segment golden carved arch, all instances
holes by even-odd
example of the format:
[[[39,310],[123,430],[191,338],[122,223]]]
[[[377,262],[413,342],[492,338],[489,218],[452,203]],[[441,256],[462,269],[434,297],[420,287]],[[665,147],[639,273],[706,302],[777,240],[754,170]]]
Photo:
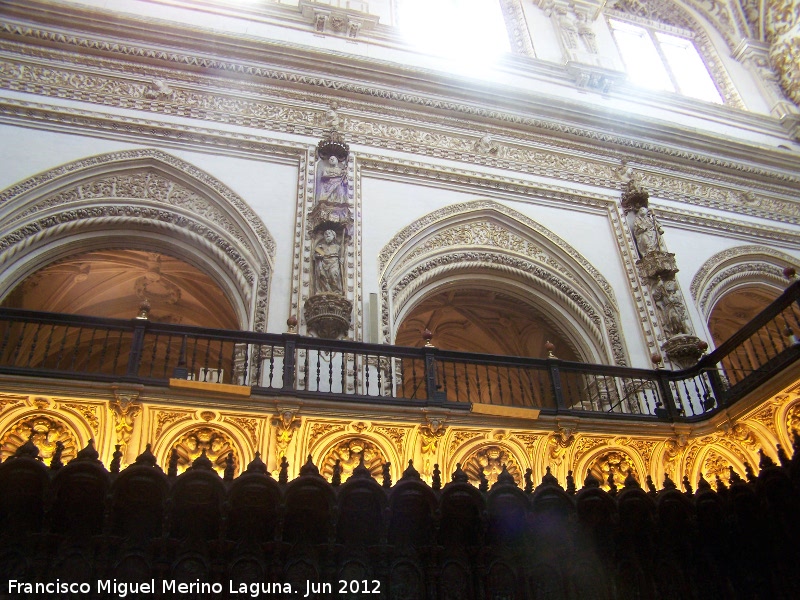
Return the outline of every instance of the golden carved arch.
[[[234,476],[238,476],[253,458],[255,451],[245,432],[227,422],[203,421],[193,419],[189,422],[182,420],[165,429],[152,450],[162,468],[167,470],[173,448],[178,451],[178,473],[185,471],[195,459],[199,457],[204,449],[216,472],[223,476],[226,463],[227,455],[232,451],[234,458]]]
[[[646,475],[650,474],[642,456],[633,448],[612,443],[594,449],[581,457],[573,463],[573,477],[575,478],[576,486],[580,489],[589,472],[599,480],[601,488],[606,490],[611,489],[608,480],[609,474],[613,472],[613,480],[618,489],[622,489],[629,469],[641,486],[645,486]]]
[[[484,467],[484,473],[490,485],[494,485],[504,463],[519,487],[524,486],[524,474],[530,463],[524,451],[519,446],[506,436],[501,434],[493,436],[480,435],[460,445],[456,451],[450,454],[447,461],[446,470],[442,470],[443,484],[450,480],[451,475],[460,463],[463,471],[467,472],[471,483],[477,486],[480,482],[479,476],[480,467]]]
[[[6,425],[0,438],[0,447],[3,459],[13,456],[18,448],[27,442],[31,436],[34,443],[39,450],[39,457],[48,466],[56,450],[56,443],[61,442],[64,446],[61,456],[61,462],[65,464],[76,457],[78,451],[82,449],[92,437],[88,431],[83,431],[67,416],[49,411],[28,411],[15,416],[14,420]]]
[[[692,485],[696,485],[701,476],[714,487],[717,474],[725,485],[730,485],[730,467],[732,466],[741,478],[745,480],[745,463],[728,448],[717,444],[709,444],[699,452],[693,464],[688,470],[688,477]],[[755,468],[751,462],[751,467]]]
[[[370,424],[360,423],[355,428],[351,426],[332,427],[318,437],[313,437],[313,422],[309,430],[312,434],[309,438],[309,447],[306,454],[310,454],[313,462],[319,469],[321,475],[330,480],[333,473],[333,467],[336,459],[339,459],[342,470],[341,481],[346,481],[358,465],[362,456],[371,474],[378,482],[382,482],[382,465],[386,462],[390,463],[390,472],[393,482],[398,480],[406,466],[403,462],[403,457],[397,451],[392,440]]]

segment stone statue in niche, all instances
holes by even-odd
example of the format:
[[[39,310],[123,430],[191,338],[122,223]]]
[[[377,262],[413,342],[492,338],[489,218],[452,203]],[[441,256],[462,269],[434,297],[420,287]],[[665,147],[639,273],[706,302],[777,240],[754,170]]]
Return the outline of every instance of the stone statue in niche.
[[[343,295],[341,247],[337,240],[335,231],[327,228],[315,245],[314,252],[315,294],[332,293]]]
[[[661,238],[663,231],[657,222],[654,216],[644,205],[637,210],[635,219],[633,223],[633,234],[639,254],[643,257],[655,251],[661,250]]]
[[[347,172],[346,163],[342,165],[336,155],[331,155],[327,160],[327,164],[323,163],[319,172],[319,178],[317,188],[317,202],[326,202],[339,204],[347,202],[348,191]]]
[[[665,333],[670,337],[682,334],[688,334],[687,317],[686,309],[677,286],[677,282],[673,279],[667,279],[665,280],[660,280],[653,290],[652,295],[656,305],[661,321]]]

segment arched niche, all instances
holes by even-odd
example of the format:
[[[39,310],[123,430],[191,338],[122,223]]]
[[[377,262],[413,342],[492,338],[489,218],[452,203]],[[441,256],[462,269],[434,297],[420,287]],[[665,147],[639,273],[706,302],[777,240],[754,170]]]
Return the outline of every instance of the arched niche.
[[[242,199],[219,181],[182,160],[158,150],[142,149],[100,155],[60,166],[4,190],[0,195],[0,267],[5,275],[0,284],[0,298],[5,297],[19,284],[38,270],[81,253],[118,249],[161,253],[181,260],[210,277],[232,305],[241,329],[266,330],[269,288],[275,244],[264,224]]]
[[[125,249],[109,249],[80,253],[50,264],[35,272],[12,290],[2,302],[2,306],[58,313],[79,314],[99,317],[129,319],[136,315],[142,302],[146,300],[150,306],[149,319],[152,321],[227,329],[239,329],[243,324],[240,320],[243,311],[235,309],[222,288],[218,286],[213,278],[182,260],[162,253]]]
[[[643,486],[648,472],[644,461],[638,453],[629,448],[624,448],[617,445],[607,445],[585,455],[575,462],[573,472],[577,485],[580,487],[589,472],[600,481],[600,487],[607,491],[611,488],[608,481],[609,474],[613,474],[613,480],[618,489],[622,489],[629,470],[631,470],[638,482]]]
[[[401,323],[416,309],[454,292],[465,291],[495,294],[526,307],[532,316],[553,329],[563,340],[569,357],[588,362],[627,365],[627,353],[618,328],[618,309],[612,288],[602,275],[580,254],[560,238],[538,223],[499,203],[487,200],[478,200],[449,206],[424,216],[402,230],[383,248],[379,256],[383,302],[383,326],[385,341],[390,343],[396,340]]]
[[[799,264],[794,258],[782,252],[762,246],[751,245],[732,248],[716,254],[707,260],[694,276],[690,288],[692,295],[701,314],[706,321],[714,343],[718,345],[746,324],[781,294],[788,283],[783,273],[785,267]]]

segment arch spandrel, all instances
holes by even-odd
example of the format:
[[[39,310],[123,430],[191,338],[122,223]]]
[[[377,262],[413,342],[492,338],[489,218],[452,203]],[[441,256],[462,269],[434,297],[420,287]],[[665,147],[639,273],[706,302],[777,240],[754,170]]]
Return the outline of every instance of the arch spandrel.
[[[141,149],[100,155],[69,163],[30,178],[0,192],[0,216],[4,224],[0,232],[0,262],[6,274],[0,294],[5,294],[26,277],[46,265],[80,251],[113,247],[152,250],[154,246],[191,264],[214,278],[236,306],[243,328],[265,331],[269,289],[276,245],[265,225],[244,200],[214,177],[180,159],[158,150]]]
[[[512,209],[491,200],[477,200],[446,207],[424,216],[403,229],[379,253],[379,266],[383,296],[383,322],[385,342],[391,343],[397,327],[412,307],[444,286],[454,287],[469,282],[469,287],[485,287],[512,294],[535,305],[545,318],[561,323],[572,346],[579,348],[584,360],[591,362],[610,362],[627,366],[627,354],[617,323],[619,318],[616,299],[610,284],[594,266],[566,242],[541,225]],[[530,295],[531,288],[538,294]]]

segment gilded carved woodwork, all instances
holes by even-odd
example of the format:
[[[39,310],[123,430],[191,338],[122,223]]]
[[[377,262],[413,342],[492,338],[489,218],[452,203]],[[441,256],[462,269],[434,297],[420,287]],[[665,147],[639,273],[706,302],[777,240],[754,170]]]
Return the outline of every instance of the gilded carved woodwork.
[[[328,479],[333,475],[334,465],[338,463],[341,470],[341,482],[347,481],[355,468],[363,461],[365,466],[373,477],[380,480],[383,465],[387,460],[379,446],[363,437],[349,437],[334,445],[325,455],[321,463],[320,474]]]
[[[295,431],[301,427],[301,419],[297,417],[295,412],[287,410],[272,418],[270,422],[275,431],[275,456],[276,464],[280,464],[283,458],[286,457],[288,448],[294,436]]]
[[[485,477],[491,486],[497,482],[498,475],[502,472],[504,466],[518,485],[522,482],[522,473],[515,457],[507,448],[499,445],[489,445],[480,447],[465,457],[462,462],[462,469],[476,485]]]
[[[17,449],[31,439],[39,451],[39,458],[49,465],[59,443],[63,444],[63,450],[61,454],[61,461],[65,464],[76,456],[79,449],[78,438],[75,432],[60,418],[49,415],[35,415],[23,418],[11,424],[0,439],[0,446],[6,458],[13,455]]]
[[[121,445],[121,451],[124,453],[131,439],[133,433],[135,422],[141,411],[141,406],[132,398],[126,401],[118,395],[116,396],[121,399],[109,403],[114,419],[114,429],[116,437],[116,444]]]
[[[600,454],[589,463],[587,470],[599,480],[602,488],[607,489],[611,488],[610,479],[619,490],[624,486],[624,482],[629,473],[633,474],[640,483],[645,479],[638,473],[634,462],[630,456],[623,452],[617,451],[609,451]]]
[[[235,473],[238,473],[240,458],[236,450],[234,441],[224,432],[216,428],[205,426],[200,426],[192,429],[182,435],[173,445],[171,450],[176,451],[178,456],[178,469],[180,473],[192,465],[195,460],[204,455],[211,461],[212,467],[218,474],[223,475],[228,457],[232,453]]]

